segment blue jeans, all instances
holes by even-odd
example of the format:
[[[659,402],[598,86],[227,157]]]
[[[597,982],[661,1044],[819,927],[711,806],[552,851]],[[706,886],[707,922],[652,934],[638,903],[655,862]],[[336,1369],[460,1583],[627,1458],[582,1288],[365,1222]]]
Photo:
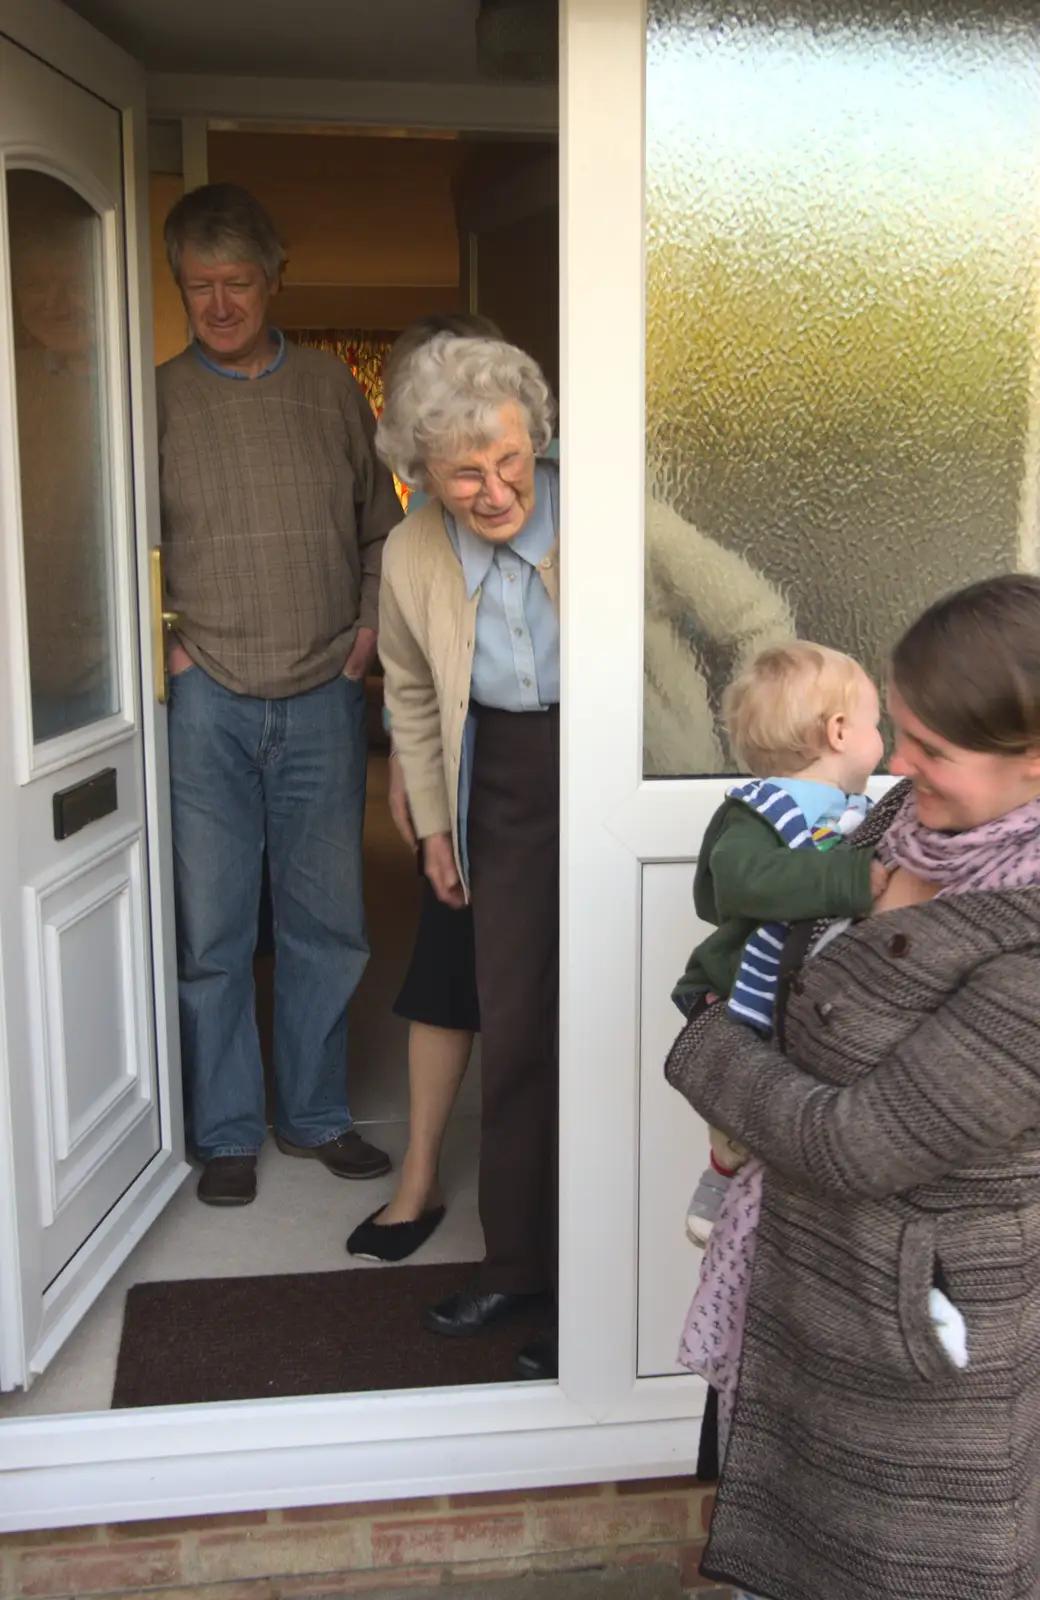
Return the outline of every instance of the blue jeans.
[[[308,693],[270,702],[229,692],[196,666],[170,679],[169,732],[181,1036],[189,1137],[202,1158],[256,1153],[266,1137],[264,1080],[256,1022],[252,961],[256,942],[263,850],[267,848],[275,931],[275,1128],[293,1143],[313,1148],[351,1128],[346,1089],[347,1007],[368,961],[361,878],[367,752],[364,686],[341,677]]]

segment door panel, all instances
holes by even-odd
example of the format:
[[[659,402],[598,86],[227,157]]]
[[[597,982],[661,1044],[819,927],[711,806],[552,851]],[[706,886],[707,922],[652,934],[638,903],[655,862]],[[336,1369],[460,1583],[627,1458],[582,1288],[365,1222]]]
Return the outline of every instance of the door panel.
[[[642,866],[642,936],[640,958],[640,1055],[647,1068],[640,1077],[639,1152],[640,1170],[639,1215],[638,1372],[656,1375],[680,1370],[676,1358],[679,1336],[701,1265],[702,1255],[685,1237],[685,1212],[695,1185],[709,1158],[707,1126],[666,1082],[662,1065],[683,1021],[670,998],[665,975],[682,973],[692,945],[709,931],[695,916],[692,900],[693,862],[658,862]]]
[[[26,935],[33,1052],[31,1060],[43,1248],[43,1275],[48,1285],[155,1154],[157,1111],[150,1039],[147,969],[141,911],[144,884],[141,839],[134,831],[100,855],[91,852],[41,886],[25,890]]]

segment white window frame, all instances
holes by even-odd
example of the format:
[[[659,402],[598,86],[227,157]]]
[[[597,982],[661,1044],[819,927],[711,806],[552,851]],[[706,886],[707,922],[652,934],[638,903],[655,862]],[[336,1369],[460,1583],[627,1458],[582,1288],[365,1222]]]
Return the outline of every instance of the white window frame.
[[[115,469],[105,481],[105,501],[102,516],[112,520],[117,530],[107,557],[113,565],[106,584],[115,615],[109,622],[109,650],[119,697],[118,709],[104,718],[36,745],[31,726],[31,667],[22,552],[13,545],[9,551],[9,590],[20,599],[9,645],[16,680],[24,686],[15,703],[20,727],[15,739],[16,774],[22,785],[135,737],[137,686],[133,677],[130,632],[124,621],[129,614],[128,595],[133,581],[128,562],[119,556],[130,549],[125,533],[133,513],[127,472]],[[126,333],[122,311],[122,238],[112,196],[84,172],[72,170],[29,147],[7,149],[3,175],[14,169],[40,172],[75,192],[90,206],[100,224],[94,265],[94,292],[103,311],[97,323],[106,333],[99,347],[99,396],[105,435],[102,444],[117,464],[123,462],[129,408],[119,404],[120,385],[112,386],[111,369],[121,370]],[[20,484],[14,483],[12,496],[20,525]]]
[[[562,408],[564,561],[561,1092],[560,1383],[317,1397],[0,1421],[0,1531],[662,1475],[693,1470],[704,1386],[687,1376],[636,1379],[639,1050],[640,877],[642,860],[667,854],[668,819],[647,829],[647,806],[674,819],[702,785],[642,782],[643,260],[643,122],[645,14],[643,0],[563,0],[561,79]],[[0,0],[0,29],[76,79],[88,51],[93,86],[103,74],[111,102],[122,108],[138,205],[146,180],[145,107],[135,64],[51,0]],[[157,501],[147,235],[130,288],[139,548],[155,541]],[[152,750],[151,782],[166,782],[164,754]],[[688,856],[689,814],[686,810],[675,853]],[[334,115],[332,86],[323,86],[323,114]],[[210,108],[181,104],[184,114],[210,114]]]

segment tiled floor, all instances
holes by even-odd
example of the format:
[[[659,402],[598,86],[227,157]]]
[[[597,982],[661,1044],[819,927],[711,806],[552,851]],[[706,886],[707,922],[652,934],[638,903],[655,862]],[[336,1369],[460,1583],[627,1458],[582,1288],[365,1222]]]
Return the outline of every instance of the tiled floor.
[[[0,1418],[103,1410],[109,1406],[127,1287],[136,1282],[185,1278],[340,1270],[382,1270],[346,1256],[343,1243],[354,1225],[392,1195],[395,1175],[374,1182],[350,1183],[333,1178],[316,1163],[283,1158],[270,1142],[260,1156],[258,1201],[243,1210],[218,1210],[198,1204],[191,1179],[121,1269],[46,1373],[26,1392],[0,1396]],[[393,830],[386,806],[386,762],[380,755],[371,758],[366,840],[366,882],[372,959],[351,1011],[351,1108],[367,1136],[390,1151],[396,1164],[404,1148],[407,1130],[407,1027],[389,1010],[411,948],[420,889],[413,862]],[[476,1260],[483,1251],[476,1205],[478,1063],[473,1060],[446,1144],[443,1173],[449,1200],[448,1217],[415,1260],[420,1263]]]

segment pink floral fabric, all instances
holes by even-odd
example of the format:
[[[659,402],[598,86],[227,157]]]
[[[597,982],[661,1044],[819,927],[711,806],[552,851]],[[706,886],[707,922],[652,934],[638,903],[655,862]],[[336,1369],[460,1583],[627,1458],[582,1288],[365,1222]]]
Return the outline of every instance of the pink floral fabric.
[[[728,1188],[703,1258],[699,1284],[686,1318],[678,1355],[680,1363],[704,1378],[718,1393],[719,1461],[723,1462],[737,1391],[746,1312],[754,1260],[763,1183],[763,1166],[758,1160],[750,1160],[739,1170]]]

